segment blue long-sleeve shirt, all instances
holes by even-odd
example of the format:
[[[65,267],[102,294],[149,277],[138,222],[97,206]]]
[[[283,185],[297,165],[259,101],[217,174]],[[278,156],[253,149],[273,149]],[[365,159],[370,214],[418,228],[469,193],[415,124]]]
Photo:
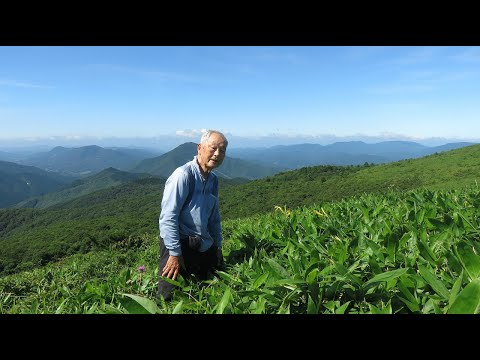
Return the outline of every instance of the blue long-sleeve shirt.
[[[193,160],[176,169],[166,181],[162,200],[159,221],[160,234],[170,255],[177,256],[181,255],[180,237],[199,235],[202,239],[199,251],[203,252],[209,249],[212,245],[221,247],[222,242],[221,225],[218,201],[218,179],[214,173],[210,171],[207,181],[202,177],[196,155]],[[188,198],[190,188],[189,183],[189,167],[191,168],[194,180],[193,194],[188,204],[184,204]]]

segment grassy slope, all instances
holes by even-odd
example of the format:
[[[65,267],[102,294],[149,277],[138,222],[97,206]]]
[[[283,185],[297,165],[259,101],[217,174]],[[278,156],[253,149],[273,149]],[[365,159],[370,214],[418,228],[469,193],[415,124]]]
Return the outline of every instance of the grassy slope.
[[[381,193],[391,190],[405,191],[418,188],[439,189],[458,188],[480,182],[480,145],[471,146],[417,159],[404,160],[388,164],[365,167],[353,167],[345,168],[316,166],[287,172],[263,179],[258,180],[230,189],[228,194],[223,194],[221,198],[221,207],[225,218],[248,216],[257,213],[264,213],[274,210],[275,206],[286,206],[290,208],[303,205],[310,205],[324,201],[337,200],[358,194],[367,193]]]

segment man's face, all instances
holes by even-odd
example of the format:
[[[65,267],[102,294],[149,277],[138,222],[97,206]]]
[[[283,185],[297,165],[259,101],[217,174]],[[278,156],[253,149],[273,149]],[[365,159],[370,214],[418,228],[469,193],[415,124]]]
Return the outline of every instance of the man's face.
[[[212,133],[205,144],[197,144],[198,154],[197,158],[200,164],[204,170],[206,169],[209,171],[221,165],[225,157],[227,145],[225,143],[225,139],[220,135],[216,133]]]

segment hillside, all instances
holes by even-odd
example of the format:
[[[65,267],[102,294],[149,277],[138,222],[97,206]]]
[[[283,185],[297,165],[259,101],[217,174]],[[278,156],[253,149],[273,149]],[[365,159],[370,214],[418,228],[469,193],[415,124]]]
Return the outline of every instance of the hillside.
[[[60,191],[52,192],[42,196],[28,199],[16,204],[15,207],[20,208],[31,208],[42,209],[64,202],[110,187],[118,185],[141,178],[152,177],[152,175],[144,174],[135,174],[121,171],[114,168],[108,168],[94,175],[81,179],[75,181]]]
[[[172,301],[167,303],[155,297],[158,279],[158,236],[143,235],[116,243],[108,249],[68,257],[31,271],[0,277],[0,313],[61,314],[179,314],[326,314],[480,314],[480,247],[477,240],[480,214],[478,185],[461,190],[441,191],[420,190],[380,195],[360,195],[344,200],[288,210],[280,208],[266,215],[224,222],[224,253],[226,268],[207,281],[188,280],[180,276],[174,281],[175,287]]]
[[[138,180],[89,194],[44,210],[8,209],[0,211],[0,236],[2,243],[0,250],[0,272],[9,273],[24,268],[37,266],[70,254],[105,248],[118,242],[131,241],[142,234],[158,234],[158,217],[165,178],[161,179],[150,178]],[[384,165],[339,167],[331,166],[308,167],[241,184],[224,178],[220,188],[220,210],[223,221],[251,216],[257,214],[271,212],[278,206],[286,209],[306,205],[318,204],[366,193],[385,193],[393,191],[402,192],[417,188],[440,189],[458,189],[468,185],[475,185],[480,178],[480,145],[474,145],[418,159],[406,160]]]
[[[49,192],[56,191],[64,187],[68,183],[73,181],[73,179],[49,172],[40,169],[32,166],[25,166],[10,162],[0,161],[0,208],[5,208],[15,204],[27,198],[45,194]]]

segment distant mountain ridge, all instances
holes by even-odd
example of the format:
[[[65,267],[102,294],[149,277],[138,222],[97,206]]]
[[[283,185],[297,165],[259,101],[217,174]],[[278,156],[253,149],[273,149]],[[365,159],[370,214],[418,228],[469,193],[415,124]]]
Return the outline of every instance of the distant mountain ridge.
[[[23,156],[9,152],[1,151],[0,149],[0,161],[15,162],[23,158]]]
[[[215,171],[221,176],[228,177],[242,177],[250,179],[255,179],[275,174],[282,171],[301,168],[305,166],[328,165],[361,165],[365,163],[385,163],[410,158],[417,158],[434,153],[471,145],[474,143],[463,142],[431,147],[408,141],[388,141],[372,144],[368,144],[361,141],[349,141],[324,145],[307,143],[291,145],[279,145],[268,148],[229,148],[223,165]],[[2,155],[22,165],[28,165],[70,176],[82,177],[91,175],[110,167],[124,171],[147,172],[154,175],[167,176],[173,172],[175,168],[191,160],[196,153],[196,143],[187,142],[163,154],[152,150],[116,147],[112,148],[103,148],[96,145],[92,145],[75,148],[56,147],[47,152],[40,152],[20,159],[18,154],[0,153],[0,160]]]
[[[47,152],[43,152],[35,154],[17,162],[26,165],[35,166],[45,170],[67,175],[80,177],[90,175],[110,167],[116,168],[120,170],[126,170],[152,154],[144,151],[131,149],[132,150],[122,149],[116,150],[103,148],[96,145],[91,145],[77,148],[67,148],[58,146]]]
[[[441,146],[429,147],[414,142],[404,141],[389,141],[372,144],[368,144],[361,141],[351,141],[349,142],[339,142],[327,145],[313,144],[280,145],[262,149],[240,148],[230,150],[231,155],[241,159],[255,161],[256,163],[281,165],[292,169],[296,169],[307,166],[328,165],[361,165],[367,162],[377,164],[391,162],[411,158],[419,158],[437,152],[441,152],[475,144],[465,142],[445,144]]]
[[[138,172],[149,173],[154,175],[168,177],[178,167],[193,159],[197,152],[197,143],[189,142],[183,144],[168,152],[158,157],[143,160],[135,167],[129,171]],[[217,175],[226,178],[237,178],[255,179],[271,175],[287,169],[285,167],[264,165],[229,157],[227,149],[227,155],[223,163],[219,168],[214,170]]]

